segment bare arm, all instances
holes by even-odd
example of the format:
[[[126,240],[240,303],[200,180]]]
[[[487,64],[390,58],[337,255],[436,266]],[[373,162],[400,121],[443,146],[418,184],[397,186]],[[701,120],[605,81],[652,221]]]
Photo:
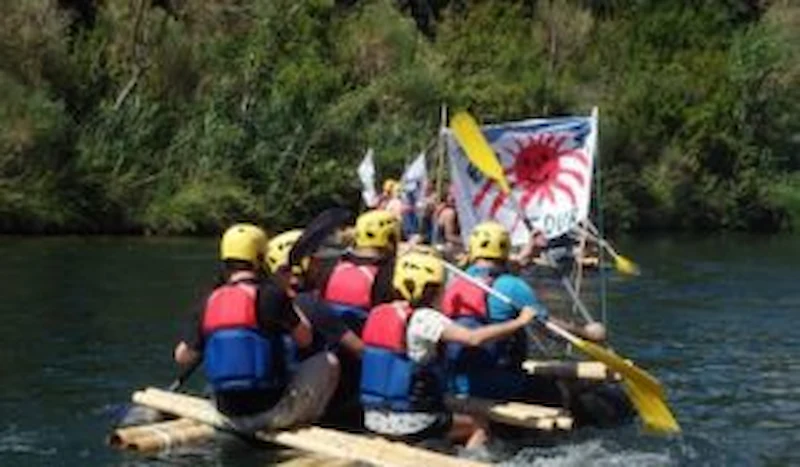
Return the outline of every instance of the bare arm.
[[[509,336],[529,323],[535,315],[534,310],[529,307],[525,307],[515,319],[500,323],[483,326],[473,329],[467,328],[454,323],[447,325],[442,334],[442,340],[464,344],[469,346],[476,347],[488,342]]]

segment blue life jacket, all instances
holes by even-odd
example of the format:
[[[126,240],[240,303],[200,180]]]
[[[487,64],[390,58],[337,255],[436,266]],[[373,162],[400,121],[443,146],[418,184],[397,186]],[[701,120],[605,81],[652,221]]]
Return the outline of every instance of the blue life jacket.
[[[207,379],[215,392],[281,389],[286,384],[286,369],[284,341],[282,337],[288,337],[281,333],[264,334],[259,328],[256,312],[257,302],[257,285],[246,282],[234,282],[217,288],[208,299],[203,317],[202,327],[206,340],[204,351],[204,367]]]
[[[340,320],[352,331],[360,335],[369,314],[369,311],[363,308],[357,306],[341,304],[333,302],[327,302],[330,309],[336,317]]]
[[[367,409],[385,409],[397,412],[430,412],[443,410],[443,373],[440,363],[436,360],[428,364],[422,365],[412,361],[407,355],[405,341],[407,323],[414,311],[407,302],[394,302],[380,305],[371,311],[364,328],[363,339],[365,346],[362,356],[362,370],[360,392],[362,405]]]

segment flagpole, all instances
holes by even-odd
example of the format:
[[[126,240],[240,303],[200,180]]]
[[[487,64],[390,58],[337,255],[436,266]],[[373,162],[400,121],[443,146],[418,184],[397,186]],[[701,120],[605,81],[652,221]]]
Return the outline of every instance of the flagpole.
[[[602,202],[602,191],[601,187],[602,179],[601,161],[599,147],[599,110],[596,105],[592,110],[592,118],[595,129],[595,145],[594,149],[595,153],[594,169],[595,175],[595,194],[599,235],[600,238],[604,238],[604,228]],[[604,326],[608,329],[607,303],[607,286],[608,276],[604,266],[603,253],[602,248],[598,253],[598,265],[600,276],[600,288],[601,320]]]
[[[445,157],[446,150],[445,141],[445,129],[447,125],[447,107],[445,103],[440,106],[440,124],[438,138],[437,158],[435,198],[437,204],[443,201],[443,184]],[[440,232],[437,220],[435,219],[436,211],[435,205],[432,215],[433,231],[430,241],[432,245],[438,241]]]

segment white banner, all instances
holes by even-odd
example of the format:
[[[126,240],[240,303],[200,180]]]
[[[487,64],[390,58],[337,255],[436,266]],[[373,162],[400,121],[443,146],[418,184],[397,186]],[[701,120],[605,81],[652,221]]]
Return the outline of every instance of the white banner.
[[[588,217],[591,194],[591,182],[596,151],[597,133],[597,111],[595,107],[590,117],[574,117],[539,119],[483,126],[481,129],[505,169],[506,175],[513,189],[512,194],[528,219],[549,238],[555,238],[571,230],[577,222]],[[457,210],[464,242],[476,223],[491,219],[499,221],[511,231],[513,245],[521,245],[527,242],[530,236],[513,202],[508,199],[494,182],[488,179],[472,165],[451,133],[448,133],[447,141],[452,180],[456,191]]]
[[[378,203],[378,196],[375,189],[375,168],[373,158],[374,152],[372,148],[369,148],[366,153],[362,161],[358,167],[357,172],[362,185],[362,199],[367,207],[372,208]]]

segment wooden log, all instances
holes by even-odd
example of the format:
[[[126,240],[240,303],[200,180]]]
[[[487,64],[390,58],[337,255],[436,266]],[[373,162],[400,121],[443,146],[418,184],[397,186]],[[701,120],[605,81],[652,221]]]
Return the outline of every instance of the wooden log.
[[[296,454],[288,459],[277,464],[278,467],[357,467],[361,464],[357,461],[331,458],[330,458],[314,454],[308,454],[303,452],[291,450]]]
[[[555,360],[549,361],[527,360],[521,365],[525,371],[533,375],[552,376],[560,378],[577,379],[597,381],[616,381],[620,380],[620,374],[611,371],[604,363],[596,361],[563,361]]]
[[[213,427],[190,419],[183,418],[174,420],[139,426],[117,429],[108,437],[107,442],[112,447],[137,451],[148,452],[170,449],[177,446],[200,442],[209,439],[214,436],[215,431]]]
[[[495,422],[520,427],[545,431],[562,430],[571,430],[573,423],[573,419],[566,411],[562,409],[518,402],[507,402],[471,397],[448,397],[445,402],[452,411],[481,415]]]
[[[485,464],[442,454],[373,436],[365,436],[341,432],[334,430],[312,426],[289,431],[273,432],[260,431],[253,435],[256,439],[326,456],[370,463],[383,466],[406,467],[418,467],[426,465],[448,467],[477,467]],[[133,394],[134,402],[165,412],[192,419],[225,430],[237,431],[235,421],[219,413],[210,401],[182,394],[173,393],[153,388],[149,388]]]

